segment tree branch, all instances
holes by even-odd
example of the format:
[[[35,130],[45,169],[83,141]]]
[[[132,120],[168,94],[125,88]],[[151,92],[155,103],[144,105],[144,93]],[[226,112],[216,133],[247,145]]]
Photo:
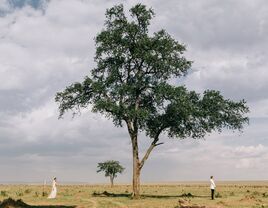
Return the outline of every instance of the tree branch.
[[[139,169],[141,170],[145,162],[148,158],[150,154],[155,147],[165,143],[161,142],[162,143],[157,143],[159,140],[159,136],[164,129],[165,128],[161,128],[157,133],[156,136],[155,136],[153,141],[147,150],[145,154],[140,163]]]
[[[155,144],[155,147],[161,145],[165,143],[163,142]]]

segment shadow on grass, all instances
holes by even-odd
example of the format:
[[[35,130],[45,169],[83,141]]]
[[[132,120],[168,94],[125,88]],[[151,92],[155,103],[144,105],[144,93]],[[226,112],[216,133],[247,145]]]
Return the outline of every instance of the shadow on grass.
[[[3,202],[0,202],[0,208],[74,208],[77,206],[73,206],[57,205],[34,205],[32,206],[27,204],[20,199],[19,200],[15,200],[11,198],[10,198],[3,200]]]
[[[33,206],[29,206],[29,204],[27,208],[74,208],[77,206],[72,206],[58,205],[45,205]]]
[[[141,194],[141,198],[176,198],[180,197],[195,198],[207,198],[210,196],[200,196],[194,195],[190,193],[183,193],[185,194],[177,195],[155,195],[145,194]],[[132,196],[132,194],[126,193],[112,193],[105,191],[101,193],[94,192],[92,195],[94,197],[126,197],[131,198]]]
[[[77,206],[72,206],[58,205],[41,205],[39,206],[29,206],[26,208],[74,208]]]

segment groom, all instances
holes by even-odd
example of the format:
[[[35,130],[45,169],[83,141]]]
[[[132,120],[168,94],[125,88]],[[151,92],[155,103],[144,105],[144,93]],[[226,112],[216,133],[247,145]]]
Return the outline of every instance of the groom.
[[[213,176],[211,176],[210,179],[210,183],[211,195],[211,199],[214,200],[214,195],[216,186],[214,180],[213,181]]]

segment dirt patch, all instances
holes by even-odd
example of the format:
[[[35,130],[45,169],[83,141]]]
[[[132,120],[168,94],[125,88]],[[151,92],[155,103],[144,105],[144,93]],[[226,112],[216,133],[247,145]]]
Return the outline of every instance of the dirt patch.
[[[181,206],[177,206],[174,208],[222,208],[222,206],[211,206],[197,205],[183,205]]]
[[[24,208],[31,207],[25,203],[21,200],[20,199],[18,200],[14,200],[11,198],[7,198],[9,199],[6,199],[2,202],[0,202],[0,208]]]
[[[242,202],[262,202],[262,200],[258,199],[256,199],[256,197],[252,195],[248,195],[243,198],[239,200]]]
[[[181,199],[178,201],[179,205],[174,208],[223,208],[220,206],[209,206],[201,205],[191,204],[190,200],[185,200]]]
[[[97,202],[95,200],[89,199],[83,199],[83,201],[86,201],[92,203],[92,205],[93,207],[91,208],[97,208]]]
[[[219,205],[225,206],[224,207],[228,205],[227,203],[223,201],[220,201],[216,203]]]
[[[176,208],[207,208],[205,206],[195,205],[191,204],[190,200],[179,199],[178,201],[179,205],[179,206],[174,207]]]

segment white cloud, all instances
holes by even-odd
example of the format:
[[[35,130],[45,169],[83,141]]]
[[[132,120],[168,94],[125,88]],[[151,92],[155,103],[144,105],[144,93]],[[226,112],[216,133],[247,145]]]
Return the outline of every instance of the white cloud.
[[[266,150],[262,144],[260,144],[256,146],[240,146],[235,148],[234,153],[242,156],[252,157],[259,156],[259,155],[264,153],[267,152],[267,148]]]
[[[9,12],[11,9],[10,5],[8,4],[8,0],[1,0],[0,3],[0,18],[1,16],[1,12],[4,13],[5,12]]]

